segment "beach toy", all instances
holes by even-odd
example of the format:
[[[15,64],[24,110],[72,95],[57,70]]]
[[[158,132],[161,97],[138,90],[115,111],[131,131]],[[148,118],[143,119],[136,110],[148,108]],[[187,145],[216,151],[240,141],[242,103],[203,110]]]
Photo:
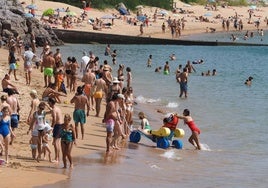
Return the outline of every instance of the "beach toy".
[[[162,127],[158,130],[152,130],[151,133],[153,135],[161,137],[165,137],[170,135],[170,129],[165,127]]]
[[[138,131],[134,131],[132,132],[131,133],[129,137],[130,141],[130,142],[137,143],[140,141],[141,137],[141,133]]]
[[[184,130],[182,129],[176,128],[174,132],[174,136],[179,138],[183,138],[185,134]]]
[[[176,149],[182,149],[183,147],[183,142],[180,140],[174,140],[173,139],[172,144]]]
[[[165,149],[169,147],[170,146],[169,141],[165,138],[158,138],[157,141],[157,147],[160,148]]]

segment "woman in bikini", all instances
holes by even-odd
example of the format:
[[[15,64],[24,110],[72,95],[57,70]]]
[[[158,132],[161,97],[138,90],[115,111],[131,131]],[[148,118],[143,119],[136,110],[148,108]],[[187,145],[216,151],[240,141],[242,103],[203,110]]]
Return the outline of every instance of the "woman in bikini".
[[[70,57],[68,57],[67,60],[67,62],[66,62],[64,67],[66,75],[67,86],[65,87],[69,88],[70,84],[71,74],[71,65],[72,61],[71,63],[72,58]]]

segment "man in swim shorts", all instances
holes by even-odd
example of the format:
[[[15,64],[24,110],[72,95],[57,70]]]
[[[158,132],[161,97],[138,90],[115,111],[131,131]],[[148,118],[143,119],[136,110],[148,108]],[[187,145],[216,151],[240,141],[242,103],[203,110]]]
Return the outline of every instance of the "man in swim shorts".
[[[44,75],[45,87],[49,86],[47,85],[52,82],[51,79],[54,74],[53,69],[55,66],[55,60],[53,56],[53,52],[51,51],[46,55],[44,54],[43,58],[43,62],[41,66],[41,72],[45,71],[44,72]]]
[[[54,104],[56,104],[56,100],[53,98],[49,98],[48,101],[49,106],[52,108],[52,122],[51,127],[53,127],[53,142],[55,153],[55,162],[57,162],[59,161],[60,147],[60,134],[64,121],[61,109]]]
[[[9,90],[15,91],[16,94],[19,94],[19,92],[17,88],[14,84],[11,83],[10,76],[9,74],[5,74],[4,78],[3,78],[1,83],[3,91],[4,92],[8,93]]]
[[[75,124],[76,138],[78,138],[78,126],[80,122],[81,127],[82,139],[84,139],[84,125],[86,122],[86,116],[90,116],[89,115],[90,106],[88,98],[83,94],[83,89],[80,85],[77,89],[77,93],[75,95],[71,100],[70,103],[74,103],[75,105],[75,109],[73,113],[73,117]],[[87,107],[87,114],[85,114],[85,110]]]
[[[179,97],[182,97],[183,93],[185,96],[186,99],[187,97],[187,93],[188,87],[187,83],[188,79],[188,73],[187,68],[184,68],[182,73],[180,73],[177,79],[178,83],[179,81],[180,87],[180,93]]]
[[[15,95],[14,96],[15,92],[13,90],[9,90],[8,93],[7,102],[10,106],[12,111],[10,112],[11,114],[11,126],[13,133],[15,130],[15,128],[18,128],[19,120],[19,115],[20,107],[19,102]],[[9,144],[12,145],[14,138],[15,137],[11,135],[11,140]]]

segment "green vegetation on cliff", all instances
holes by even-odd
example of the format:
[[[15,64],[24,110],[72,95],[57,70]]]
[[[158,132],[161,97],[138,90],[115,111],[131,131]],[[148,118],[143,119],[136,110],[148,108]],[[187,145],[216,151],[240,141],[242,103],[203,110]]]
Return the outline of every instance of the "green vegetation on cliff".
[[[172,8],[172,0],[83,0],[91,4],[90,6],[94,8],[101,9],[109,8],[113,8],[120,3],[123,2],[126,7],[131,10],[134,10],[136,6],[141,5],[149,6],[153,6],[163,8],[169,10],[173,9]],[[82,8],[82,0],[78,1],[79,0],[50,0],[53,1],[61,2]]]

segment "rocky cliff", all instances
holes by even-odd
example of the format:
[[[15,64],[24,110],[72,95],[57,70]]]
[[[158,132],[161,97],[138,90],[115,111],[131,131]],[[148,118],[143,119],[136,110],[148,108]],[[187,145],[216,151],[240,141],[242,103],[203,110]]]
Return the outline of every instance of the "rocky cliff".
[[[11,36],[16,36],[14,37],[20,36],[24,40],[24,44],[29,44],[30,46],[31,40],[31,35],[36,37],[35,38],[36,44],[38,46],[43,46],[44,42],[48,41],[49,44],[53,46],[62,45],[63,43],[56,35],[50,27],[40,24],[39,20],[35,18],[29,18],[25,17],[25,13],[23,8],[21,4],[18,0],[0,0],[0,33],[3,38],[8,38]]]

